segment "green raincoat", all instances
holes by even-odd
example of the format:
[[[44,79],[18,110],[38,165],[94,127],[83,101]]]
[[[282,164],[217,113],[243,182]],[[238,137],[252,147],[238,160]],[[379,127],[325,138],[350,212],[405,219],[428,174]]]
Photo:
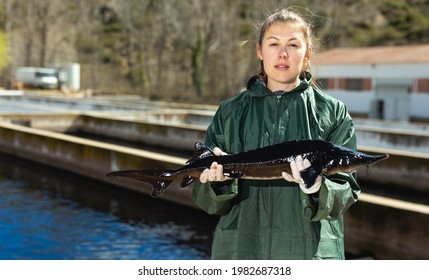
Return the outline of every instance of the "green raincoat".
[[[360,189],[353,175],[338,173],[328,177],[324,176],[318,198],[312,197],[302,192],[297,184],[282,180],[255,180],[237,179],[220,183],[196,183],[193,190],[193,200],[204,210],[210,214],[221,215],[214,234],[212,249],[212,259],[344,259],[343,220],[343,213],[357,200]],[[306,72],[306,78],[293,90],[277,97],[260,81],[255,77],[250,80],[244,92],[221,103],[207,131],[206,143],[210,148],[218,147],[228,153],[236,153],[296,139],[323,139],[342,146],[356,149],[356,141],[353,123],[343,103],[327,95],[310,85],[311,75]]]

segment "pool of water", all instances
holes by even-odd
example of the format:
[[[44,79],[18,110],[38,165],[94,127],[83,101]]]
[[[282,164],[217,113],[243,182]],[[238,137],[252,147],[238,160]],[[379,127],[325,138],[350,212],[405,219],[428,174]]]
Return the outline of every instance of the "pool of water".
[[[217,218],[196,210],[166,202],[133,192],[120,189],[95,181],[35,163],[0,154],[0,259],[24,260],[55,259],[90,259],[101,260],[124,259],[128,260],[139,259],[209,259],[212,234]]]

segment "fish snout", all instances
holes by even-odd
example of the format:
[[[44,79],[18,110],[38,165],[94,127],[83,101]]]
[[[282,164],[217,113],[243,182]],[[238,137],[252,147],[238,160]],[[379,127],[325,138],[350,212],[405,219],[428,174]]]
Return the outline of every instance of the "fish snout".
[[[385,155],[381,155],[369,156],[367,165],[371,165],[383,160],[390,158],[388,154],[383,154]]]
[[[354,154],[345,158],[341,158],[334,160],[328,169],[326,174],[330,175],[334,174],[338,172],[351,173],[357,171],[360,167],[369,166],[373,164],[377,163],[390,157],[388,154],[380,155],[369,155],[362,153]]]
[[[368,166],[375,164],[379,162],[388,158],[389,158],[389,154],[379,155],[372,155],[362,154],[354,159],[349,166],[345,166],[346,169],[350,170],[349,173],[353,171],[356,171],[359,167]]]

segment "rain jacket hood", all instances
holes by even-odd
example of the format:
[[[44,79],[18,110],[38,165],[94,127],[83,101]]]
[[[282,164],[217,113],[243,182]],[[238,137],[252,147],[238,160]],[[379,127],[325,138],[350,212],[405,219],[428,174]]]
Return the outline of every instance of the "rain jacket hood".
[[[212,251],[212,259],[344,259],[343,222],[343,213],[357,200],[360,189],[353,175],[339,173],[329,177],[323,177],[322,186],[317,199],[302,192],[297,184],[281,180],[251,180],[241,179],[220,183],[196,183],[193,190],[193,199],[202,209],[211,214],[221,215],[214,236]],[[257,76],[251,78],[245,91],[221,103],[207,131],[206,143],[210,148],[218,147],[228,153],[236,153],[296,139],[322,139],[340,145],[356,149],[356,141],[353,124],[344,104],[311,86],[311,75],[307,72],[305,77],[295,89],[288,92],[272,93]]]

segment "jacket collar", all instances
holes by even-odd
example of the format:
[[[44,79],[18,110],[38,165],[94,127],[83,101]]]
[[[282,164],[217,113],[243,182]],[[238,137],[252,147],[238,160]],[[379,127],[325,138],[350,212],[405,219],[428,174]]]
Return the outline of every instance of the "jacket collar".
[[[257,76],[254,76],[248,81],[247,86],[247,90],[249,91],[249,95],[253,97],[263,97],[271,95],[275,95],[271,90],[267,88],[263,80],[261,79],[260,79],[259,75],[255,75]],[[305,72],[305,78],[300,80],[300,81],[299,85],[292,90],[288,92],[285,92],[285,94],[289,94],[298,93],[303,91],[308,88],[311,82],[312,78],[311,73],[307,72]]]

